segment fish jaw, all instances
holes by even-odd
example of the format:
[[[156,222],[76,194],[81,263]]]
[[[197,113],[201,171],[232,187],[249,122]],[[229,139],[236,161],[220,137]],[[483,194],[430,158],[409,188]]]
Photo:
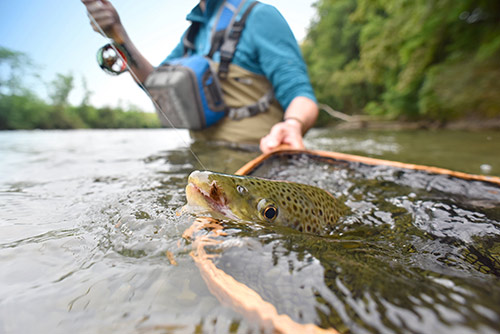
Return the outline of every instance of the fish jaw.
[[[218,185],[216,180],[211,180],[210,176],[211,172],[195,171],[189,175],[188,184],[186,187],[186,192],[187,204],[192,211],[203,212],[208,212],[222,215],[231,219],[237,219],[237,217],[230,209],[228,205],[229,202],[223,189]]]

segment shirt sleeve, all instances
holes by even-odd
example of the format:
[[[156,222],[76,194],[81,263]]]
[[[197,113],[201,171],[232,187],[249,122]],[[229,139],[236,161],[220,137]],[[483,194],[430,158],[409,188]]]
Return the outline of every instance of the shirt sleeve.
[[[295,97],[303,96],[317,102],[308,76],[307,69],[297,42],[288,24],[284,18],[275,7],[264,4],[260,4],[253,9],[247,20],[245,28],[250,30],[245,32],[254,44],[254,49],[261,69],[263,73],[268,79],[272,83],[276,98],[285,110]]]

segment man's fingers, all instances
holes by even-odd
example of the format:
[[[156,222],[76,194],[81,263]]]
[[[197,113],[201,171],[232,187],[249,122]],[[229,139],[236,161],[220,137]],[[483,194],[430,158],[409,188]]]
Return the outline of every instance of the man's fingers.
[[[86,6],[88,12],[95,16],[96,15],[104,13],[110,13],[110,8],[105,6],[100,2],[95,2]]]
[[[276,125],[272,127],[270,132],[269,135],[270,137],[279,138],[281,139],[285,134],[286,132],[286,128],[282,125],[285,125],[281,122],[282,123],[277,123]]]
[[[100,31],[99,27],[104,30],[105,30],[114,24],[116,21],[113,15],[108,11],[101,11],[94,13],[88,12],[87,14],[90,20],[91,25],[94,31],[99,32],[101,32]],[[100,26],[98,27],[96,26],[96,22]]]
[[[96,10],[102,7],[103,5],[101,1],[91,0],[81,0],[84,5],[86,6],[87,10],[92,11],[92,10]]]
[[[283,142],[285,134],[285,130],[281,125],[283,124],[279,123],[272,127],[270,133],[262,138],[261,139],[260,144],[260,148],[262,152],[266,153],[270,151],[278,146]]]
[[[100,12],[93,13],[89,13],[89,15],[91,14],[94,19],[95,20],[99,23],[101,23],[100,21],[110,20],[114,20],[113,14],[108,11],[98,11]]]
[[[275,149],[281,145],[288,145],[296,149],[303,149],[305,148],[301,134],[297,129],[291,127],[285,123],[281,122],[272,127],[270,133],[261,139],[260,144],[260,148],[262,152],[266,153],[271,151]]]
[[[266,141],[268,146],[272,147],[276,147],[277,146],[282,142],[284,138],[286,133],[286,129],[280,125],[282,125],[283,124],[279,123],[273,127],[272,128],[268,136]]]
[[[100,29],[106,30],[109,27],[114,23],[114,20],[112,19],[108,19],[106,20],[96,20],[98,27],[96,24],[93,20],[89,20],[91,21],[90,23],[94,31],[99,32],[100,32]]]
[[[303,141],[301,137],[290,136],[289,138],[288,136],[284,143],[290,145],[292,148],[297,149],[304,149],[305,147],[303,143]]]
[[[95,1],[88,3],[87,8],[89,8],[91,10],[95,10],[99,9],[103,7],[103,5],[101,1]]]

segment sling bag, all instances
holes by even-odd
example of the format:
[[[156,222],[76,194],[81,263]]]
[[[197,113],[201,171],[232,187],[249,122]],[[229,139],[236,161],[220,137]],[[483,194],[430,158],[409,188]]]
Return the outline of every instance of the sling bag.
[[[251,11],[258,2],[252,2],[236,22],[236,18],[247,0],[225,0],[218,13],[218,17],[211,36],[211,46],[209,54],[205,56],[191,54],[195,51],[194,40],[199,30],[199,22],[193,22],[186,32],[183,40],[184,48],[184,57],[172,60],[156,68],[146,79],[145,86],[155,103],[162,125],[195,130],[203,129],[215,124],[226,116],[236,120],[253,116],[268,109],[274,98],[272,89],[253,104],[237,108],[229,108],[224,101],[224,96],[221,85],[221,80],[226,80],[229,70],[229,66],[232,61],[247,18]],[[214,68],[212,58],[216,51],[220,51],[220,62],[217,72]]]

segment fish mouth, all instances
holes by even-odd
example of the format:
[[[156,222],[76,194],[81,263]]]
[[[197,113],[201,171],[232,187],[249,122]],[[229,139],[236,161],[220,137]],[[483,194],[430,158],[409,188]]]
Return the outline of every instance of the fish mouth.
[[[221,214],[227,218],[236,219],[236,217],[228,207],[228,200],[223,189],[218,185],[216,181],[209,178],[210,172],[195,171],[190,174],[188,181],[188,184],[186,188],[186,196],[189,207],[198,209],[198,211],[209,211]]]

